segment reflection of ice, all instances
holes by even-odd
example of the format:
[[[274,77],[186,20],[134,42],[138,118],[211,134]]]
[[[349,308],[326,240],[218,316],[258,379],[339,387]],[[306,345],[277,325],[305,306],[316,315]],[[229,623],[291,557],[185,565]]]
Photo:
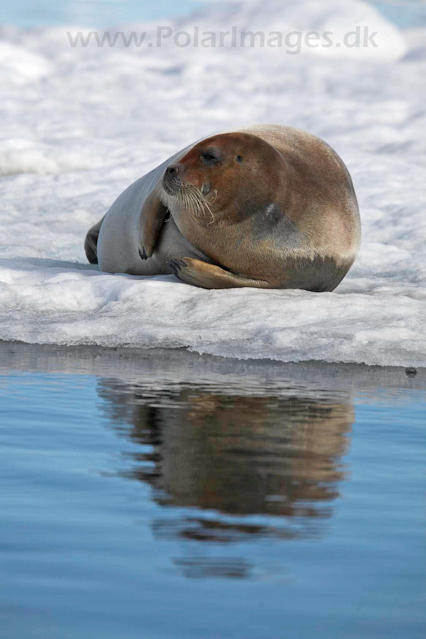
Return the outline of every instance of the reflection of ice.
[[[100,521],[102,535],[108,520],[113,526],[100,551],[103,565],[104,548],[115,548],[122,527],[131,526],[134,545],[123,551],[128,562],[130,552],[144,561],[147,551],[156,557],[149,565],[168,572],[174,567],[189,577],[222,576],[237,579],[291,580],[291,557],[305,555],[308,562],[320,555],[322,559],[309,574],[316,574],[334,546],[351,554],[352,567],[357,556],[373,558],[379,545],[387,567],[390,556],[381,542],[381,518],[362,529],[374,503],[390,512],[386,499],[391,481],[397,505],[410,487],[415,486],[415,471],[402,485],[387,473],[390,458],[402,461],[416,455],[421,416],[399,410],[404,403],[410,412],[425,392],[426,370],[410,379],[403,370],[308,363],[286,365],[270,362],[244,362],[221,358],[200,357],[182,350],[145,352],[120,349],[43,347],[0,342],[0,384],[14,371],[47,371],[49,376],[36,376],[42,385],[56,372],[76,401],[80,402],[80,392],[74,393],[76,383],[89,391],[77,412],[78,426],[65,443],[89,451],[91,471],[132,479],[111,482],[119,488],[109,500],[108,480],[99,481],[104,497],[89,522]],[[345,455],[350,445],[354,398],[361,417],[354,469]],[[99,411],[94,428],[108,427],[108,436],[92,440],[92,426],[87,420],[86,408],[96,404]],[[400,521],[393,534],[418,522],[414,496],[412,519],[406,523],[404,509],[391,521]],[[76,521],[77,541],[89,515],[84,501],[76,507],[83,519]],[[374,492],[366,509],[364,488],[373,481]],[[354,483],[348,491],[348,471],[357,470]],[[87,375],[99,378],[97,392]],[[92,441],[101,441],[102,449],[94,451]],[[395,455],[395,443],[403,445],[401,455]],[[404,441],[397,435],[401,428],[406,434]],[[383,438],[383,446],[370,446]],[[209,494],[209,473],[212,478],[212,489]],[[376,429],[372,436],[370,422]],[[74,467],[70,480],[75,481]],[[338,557],[335,569],[340,571]]]

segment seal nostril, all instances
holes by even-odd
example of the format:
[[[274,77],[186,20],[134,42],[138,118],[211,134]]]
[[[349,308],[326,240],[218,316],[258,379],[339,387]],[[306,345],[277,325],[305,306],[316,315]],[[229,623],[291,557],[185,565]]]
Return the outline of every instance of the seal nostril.
[[[170,165],[166,170],[166,175],[176,175],[178,172],[178,167],[174,165]]]

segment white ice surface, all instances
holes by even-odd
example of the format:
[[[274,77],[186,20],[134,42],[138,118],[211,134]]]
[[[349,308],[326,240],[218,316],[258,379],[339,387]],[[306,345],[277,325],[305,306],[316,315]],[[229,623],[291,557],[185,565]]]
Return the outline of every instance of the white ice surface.
[[[22,32],[5,26],[0,32],[0,193],[0,338],[37,343],[84,344],[178,347],[227,357],[362,362],[369,364],[426,366],[426,293],[425,100],[426,42],[425,31],[399,32],[363,2],[332,0],[265,0],[212,6],[202,15],[175,23],[182,30],[198,24],[203,30],[218,30],[235,25],[245,29],[275,31],[308,30],[343,32],[361,24],[379,32],[379,47],[361,51],[353,49],[306,50],[297,56],[278,49],[210,49],[178,48],[169,43],[162,47],[71,48],[64,29],[55,28]],[[184,145],[210,132],[247,124],[271,122],[299,126],[327,140],[344,159],[353,177],[360,204],[363,227],[362,251],[349,275],[335,292],[325,294],[247,289],[208,291],[182,284],[172,276],[148,278],[104,274],[86,263],[83,246],[86,230],[99,219],[124,188]]]

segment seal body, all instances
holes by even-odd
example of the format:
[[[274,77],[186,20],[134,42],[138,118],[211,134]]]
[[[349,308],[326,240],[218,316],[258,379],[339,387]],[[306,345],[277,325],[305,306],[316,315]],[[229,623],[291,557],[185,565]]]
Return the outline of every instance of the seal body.
[[[87,233],[85,247],[88,260],[107,272],[146,275],[173,273],[183,281],[207,288],[250,286],[266,288],[298,288],[315,291],[331,291],[339,284],[355,260],[360,245],[360,222],[358,206],[351,178],[342,160],[324,141],[301,130],[277,125],[260,125],[214,135],[188,146],[133,184],[118,197],[102,220]]]

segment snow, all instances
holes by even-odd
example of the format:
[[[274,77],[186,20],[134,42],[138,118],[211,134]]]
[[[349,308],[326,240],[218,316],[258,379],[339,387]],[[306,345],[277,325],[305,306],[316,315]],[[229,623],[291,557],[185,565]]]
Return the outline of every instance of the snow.
[[[0,31],[0,104],[2,127],[0,133],[0,339],[38,343],[177,348],[234,358],[265,358],[284,361],[318,360],[426,367],[426,201],[424,184],[426,111],[422,78],[426,69],[426,30],[399,31],[365,2],[333,0],[255,0],[207,6],[200,14],[168,23],[177,30],[224,30],[234,25],[251,31],[334,31],[336,40],[360,25],[378,32],[379,47],[314,49],[305,47],[298,56],[283,49],[225,47],[213,48],[176,47],[170,38],[160,47],[70,47],[66,31],[78,32],[78,27],[22,30],[4,26]],[[149,278],[105,274],[86,263],[83,247],[84,235],[129,184],[188,143],[215,131],[267,122],[301,127],[323,138],[337,150],[351,171],[359,200],[363,226],[362,252],[350,273],[334,293],[319,294],[297,291],[242,289],[207,291],[178,282],[173,275]],[[155,31],[156,25],[129,25],[124,31]]]

